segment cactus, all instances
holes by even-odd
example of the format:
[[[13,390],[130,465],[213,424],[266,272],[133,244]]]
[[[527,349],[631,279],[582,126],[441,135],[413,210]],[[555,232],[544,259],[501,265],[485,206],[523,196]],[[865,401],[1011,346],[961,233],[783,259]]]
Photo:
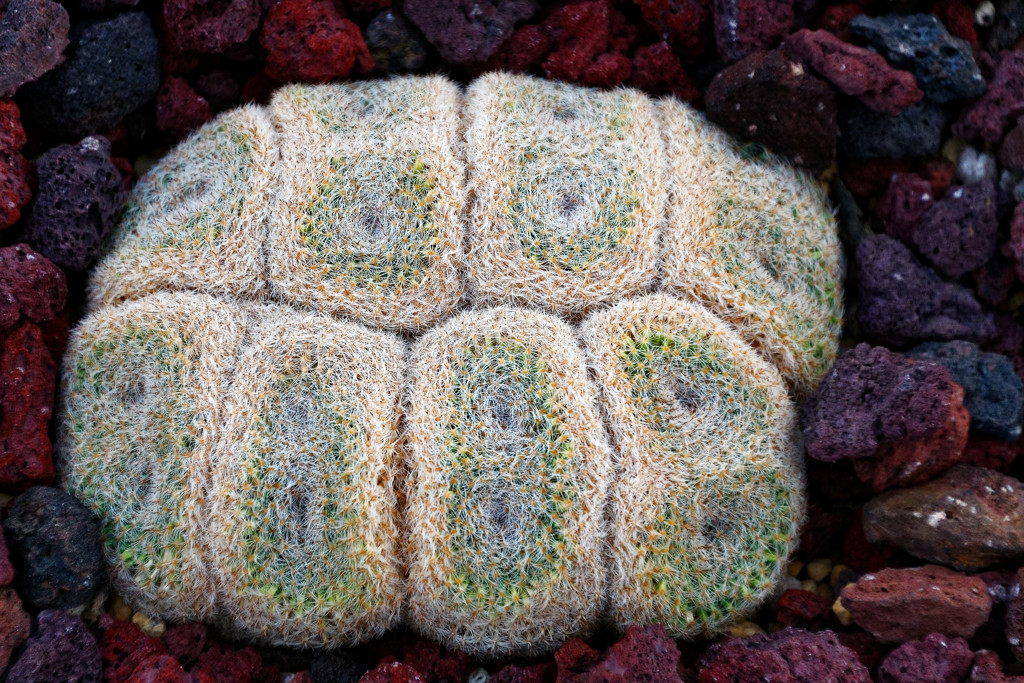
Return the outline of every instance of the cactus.
[[[498,73],[471,84],[466,99],[441,76],[282,88],[267,109],[248,107],[222,115],[180,146],[139,182],[90,287],[91,311],[75,331],[62,370],[62,403],[56,448],[62,483],[99,514],[116,588],[131,604],[163,619],[210,621],[230,635],[277,645],[329,647],[362,641],[402,621],[454,647],[483,656],[547,651],[609,616],[615,625],[659,622],[679,637],[713,632],[755,607],[777,581],[804,511],[791,397],[812,388],[836,352],[842,270],[834,223],[820,191],[790,167],[732,142],[675,101],[655,103],[629,88],[606,92]]]
[[[410,618],[417,629],[478,655],[543,651],[585,630],[596,620],[604,583],[602,521],[611,456],[596,408],[596,393],[586,377],[584,362],[568,325],[547,315],[502,307],[458,316],[422,338],[413,349],[407,397],[408,447],[411,476],[408,493]]]
[[[772,590],[793,547],[803,512],[803,473],[795,411],[779,375],[706,309],[664,294],[625,301],[589,317],[580,332],[601,386],[603,404],[621,460],[611,506],[610,615],[621,628],[632,623],[660,623],[677,636],[715,633],[729,619],[749,611]]]

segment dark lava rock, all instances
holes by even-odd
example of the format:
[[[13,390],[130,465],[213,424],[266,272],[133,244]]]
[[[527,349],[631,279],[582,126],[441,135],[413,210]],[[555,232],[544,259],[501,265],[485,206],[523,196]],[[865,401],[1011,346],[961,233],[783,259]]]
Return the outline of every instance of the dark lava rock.
[[[967,675],[973,660],[973,654],[965,639],[957,637],[950,638],[940,633],[931,633],[923,639],[904,643],[890,654],[880,665],[876,683],[960,683]]]
[[[817,630],[824,626],[831,611],[832,602],[816,593],[801,589],[787,589],[780,597],[776,606],[776,620],[783,626],[788,626],[813,630]]]
[[[923,93],[917,86],[913,75],[909,72],[894,69],[877,53],[842,41],[827,31],[802,29],[787,37],[783,44],[783,51],[803,64],[831,83],[842,93],[858,97],[861,102],[872,109],[894,116],[906,107],[922,99]]]
[[[404,7],[405,14],[423,33],[427,40],[436,47],[443,58],[455,64],[466,64],[487,61],[510,35],[516,23],[530,19],[537,10],[537,2],[533,0],[406,0]]]
[[[784,681],[788,683],[819,683],[824,680],[839,683],[870,683],[871,679],[868,670],[858,659],[854,651],[841,644],[835,633],[830,631],[810,632],[788,628],[769,635],[758,634],[741,638],[733,638],[711,646],[700,659],[699,683],[741,683],[757,681]]]
[[[354,648],[350,649],[340,649],[332,651],[318,651],[314,654],[309,667],[309,673],[314,683],[358,683],[359,679],[371,668],[376,664],[376,660],[364,648]]]
[[[16,574],[15,584],[26,601],[35,608],[44,609],[51,608],[70,609],[87,603],[105,584],[105,569],[102,559],[100,524],[89,510],[77,500],[62,490],[48,487],[33,487],[15,499],[4,525]]]
[[[1021,117],[1018,121],[1016,126],[1011,129],[1002,140],[999,149],[999,160],[1006,168],[1017,173],[1024,173],[1024,117]]]
[[[184,666],[189,668],[197,662],[207,643],[207,630],[205,624],[193,622],[193,623],[176,624],[169,626],[164,637],[164,642],[169,653]]]
[[[929,182],[914,173],[899,173],[894,174],[886,191],[875,206],[875,213],[878,221],[886,234],[896,238],[908,246],[912,246],[912,235],[924,214],[933,203],[932,188]]]
[[[170,49],[176,52],[193,52],[203,54],[221,53],[231,46],[248,40],[259,25],[261,14],[261,3],[257,0],[228,0],[212,3],[207,0],[164,0],[161,4],[162,19],[161,28]]]
[[[528,666],[520,666],[513,664],[509,664],[490,676],[489,683],[547,683],[555,679],[555,667],[551,662]]]
[[[993,55],[1011,48],[1018,38],[1024,35],[1024,0],[1001,0],[995,4],[996,14],[995,19],[989,33],[987,48]]]
[[[893,486],[920,483],[949,468],[959,460],[967,440],[969,416],[963,405],[964,393],[943,366],[932,363],[916,363],[885,348],[862,343],[839,356],[820,386],[801,406],[800,420],[808,455],[815,459],[830,462],[851,457],[858,478],[871,484],[876,491]]]
[[[1001,439],[972,436],[969,440],[960,461],[962,463],[995,470],[1005,474],[1010,472],[1013,463],[1020,454],[1024,445],[1020,440],[1009,442]]]
[[[644,21],[660,36],[669,42],[676,53],[691,62],[704,53],[709,45],[712,31],[712,0],[634,0],[634,4],[640,7]]]
[[[67,291],[65,273],[48,259],[24,244],[17,244],[9,247],[0,248],[0,329],[7,329],[23,317],[35,323],[39,323],[51,320],[64,308]]]
[[[376,68],[389,73],[399,73],[419,70],[423,66],[427,55],[427,45],[415,29],[398,13],[390,9],[382,12],[371,20],[365,29],[365,40]]]
[[[280,672],[277,666],[265,664],[260,654],[253,646],[235,650],[214,646],[199,655],[198,663],[192,668],[191,673],[200,680],[229,681],[280,681]]]
[[[22,491],[34,485],[53,483],[54,471],[49,428],[55,402],[57,366],[40,327],[31,322],[25,321],[0,332],[0,490]]]
[[[13,580],[14,576],[14,571],[13,566],[10,562],[9,556],[4,535],[0,532],[0,587],[8,586]]]
[[[947,117],[943,107],[925,100],[902,109],[896,116],[874,110],[856,100],[840,109],[839,125],[843,150],[849,157],[893,159],[930,155],[938,151]]]
[[[157,95],[157,104],[156,121],[157,129],[179,138],[198,128],[213,117],[213,111],[209,103],[191,87],[185,79],[175,76],[168,76]]]
[[[683,68],[681,63],[666,41],[642,47],[635,50],[632,60],[632,73],[628,84],[656,95],[671,94],[686,102],[702,102],[703,96],[696,88]]]
[[[893,175],[901,173],[909,173],[913,166],[910,160],[904,159],[855,159],[847,159],[845,163],[840,165],[840,176],[853,193],[861,197],[867,197],[884,191],[891,182]]]
[[[991,610],[991,600],[981,579],[960,574],[944,567],[929,565],[907,569],[887,568],[875,573],[863,575],[856,583],[847,585],[841,592],[842,605],[849,611],[854,622],[883,642],[901,642],[921,638],[935,632],[950,636],[968,638],[986,621]]]
[[[626,53],[636,38],[636,29],[627,23],[623,13],[614,8],[609,0],[594,0],[564,6],[554,11],[543,24],[553,48],[541,65],[548,78],[597,87],[609,87],[621,84],[631,76],[632,64]]]
[[[316,83],[346,78],[352,73],[365,73],[374,68],[371,57],[357,25],[343,17],[336,4],[330,0],[283,0],[269,6],[258,42],[268,52],[264,71],[270,78],[280,81],[299,80]]]
[[[392,661],[380,665],[372,670],[367,672],[363,677],[359,679],[359,683],[426,683],[426,681],[415,669],[400,662]]]
[[[214,111],[221,111],[229,108],[239,103],[241,92],[241,85],[237,79],[224,69],[215,68],[199,75],[194,82],[195,91],[208,102]]]
[[[503,70],[518,73],[525,73],[540,66],[552,49],[553,40],[544,25],[530,24],[517,29],[508,40],[504,42],[500,48],[485,65],[487,70]]]
[[[995,181],[989,179],[970,185],[953,187],[927,210],[912,235],[913,242],[919,252],[931,262],[938,272],[950,278],[957,278],[984,265],[996,252],[996,233],[998,228]]]
[[[1014,265],[1018,278],[1024,281],[1024,201],[1015,207],[1011,221],[1010,232],[1011,239],[1007,244],[1010,253],[1014,258]]]
[[[960,118],[953,126],[953,134],[968,140],[978,136],[989,142],[997,143],[1002,139],[1004,130],[1010,126],[1024,111],[1024,49],[1003,54],[996,68],[994,77],[985,92],[978,101],[964,110]]]
[[[438,680],[460,681],[468,679],[474,661],[467,655],[463,653],[449,650],[438,643],[425,637],[414,635],[405,648],[403,662],[416,670],[426,679],[431,681]]]
[[[953,341],[943,343],[933,342],[919,345],[907,353],[910,358],[938,363],[946,367],[955,382],[963,387],[965,392],[964,404],[971,416],[971,429],[984,434],[1009,441],[1021,435],[1024,415],[1024,386],[1014,370],[1012,361],[1003,355],[981,351],[976,344],[964,341]]]
[[[891,543],[924,560],[946,564],[962,570],[982,569],[1000,562],[1019,562],[1024,559],[1024,484],[1012,477],[988,469],[959,464],[935,480],[911,488],[890,490],[877,496],[863,506],[864,531],[869,541]]]
[[[834,93],[825,82],[809,74],[800,63],[789,59],[778,51],[754,53],[719,72],[706,91],[707,114],[710,119],[738,137],[763,143],[797,163],[817,171],[827,168],[835,158],[836,121],[837,113]]]
[[[9,665],[12,653],[30,636],[31,618],[24,610],[20,599],[15,590],[11,588],[0,588],[0,673]],[[4,535],[0,534],[0,545]]]
[[[794,11],[793,0],[714,0],[713,7],[715,36],[719,54],[725,62],[734,62],[754,52],[776,47],[789,32],[794,20]]]
[[[141,12],[127,12],[108,19],[83,21],[71,28],[68,58],[64,63],[35,82],[24,86],[19,93],[19,101],[24,111],[45,131],[63,138],[76,138],[108,129],[129,113],[141,106],[156,94],[160,83],[160,67],[157,40],[147,16]]]
[[[7,0],[0,8],[0,97],[10,97],[24,84],[35,80],[61,63],[64,59],[63,52],[69,43],[68,34],[70,24],[68,12],[59,4],[50,0]]]
[[[1017,571],[1010,589],[1010,597],[1006,617],[1006,637],[1012,653],[1017,660],[1024,663],[1024,566]]]
[[[963,339],[981,343],[994,336],[995,330],[992,316],[985,313],[970,291],[960,285],[945,282],[916,259],[907,247],[894,238],[884,235],[876,235],[863,240],[856,252],[859,301],[858,318],[862,332],[869,338],[899,348],[919,341]]]
[[[884,56],[892,66],[909,71],[914,74],[917,84],[930,100],[941,103],[960,98],[977,97],[985,91],[985,82],[975,61],[969,44],[965,41],[951,36],[936,16],[926,14],[871,17],[862,14],[851,21],[849,29],[853,35]]]
[[[0,100],[0,230],[10,227],[20,219],[22,210],[32,198],[30,180],[32,173],[31,164],[19,153],[27,140],[20,121],[20,111],[14,102]]]
[[[104,137],[88,137],[74,145],[62,145],[49,150],[36,161],[39,180],[39,192],[30,214],[24,237],[38,251],[66,270],[81,271],[91,265],[98,255],[103,241],[113,224],[124,193],[121,175],[110,159],[110,144]]]
[[[37,632],[30,638],[20,656],[8,672],[7,680],[13,683],[21,681],[36,683],[101,683],[103,679],[103,669],[99,649],[95,638],[81,619],[59,610],[48,609],[41,612],[37,618]]]

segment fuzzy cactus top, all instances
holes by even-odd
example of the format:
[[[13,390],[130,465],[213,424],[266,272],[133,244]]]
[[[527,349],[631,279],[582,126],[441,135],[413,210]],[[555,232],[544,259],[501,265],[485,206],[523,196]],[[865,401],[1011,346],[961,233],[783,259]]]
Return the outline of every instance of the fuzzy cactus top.
[[[280,645],[337,646],[370,638],[402,620],[452,646],[481,655],[542,652],[608,618],[616,625],[662,623],[679,636],[713,632],[757,606],[779,578],[803,514],[803,483],[792,399],[812,391],[835,357],[840,328],[842,263],[834,221],[817,184],[778,159],[737,144],[676,100],[654,101],[631,89],[603,91],[500,73],[482,76],[464,91],[440,76],[282,88],[266,108],[251,106],[225,113],[177,147],[138,183],[89,285],[90,313],[74,332],[63,367],[58,449],[62,482],[100,516],[114,584],[135,606],[172,620],[208,620],[241,637]]]

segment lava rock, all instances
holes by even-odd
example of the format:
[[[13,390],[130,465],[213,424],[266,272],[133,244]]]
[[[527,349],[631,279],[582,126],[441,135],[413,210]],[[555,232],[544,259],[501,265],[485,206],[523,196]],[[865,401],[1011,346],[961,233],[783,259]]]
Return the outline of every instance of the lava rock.
[[[10,563],[9,552],[8,552],[4,535],[0,532],[0,587],[6,587],[13,581],[14,575],[13,565]]]
[[[158,655],[142,661],[134,670],[131,679],[133,683],[192,683],[195,679],[187,673],[180,663],[173,657],[169,655]]]
[[[858,97],[861,102],[872,109],[894,116],[903,109],[921,100],[924,94],[917,86],[912,73],[894,69],[877,53],[842,41],[827,31],[802,29],[786,37],[782,50],[830,82],[842,93]]]
[[[548,78],[597,87],[609,87],[621,84],[631,76],[632,64],[626,53],[634,41],[636,34],[635,28],[627,24],[624,15],[612,6],[610,0],[594,0],[564,6],[554,11],[542,24],[554,48],[541,65]]]
[[[789,32],[794,20],[793,0],[714,0],[713,5],[715,39],[719,54],[725,62],[734,62],[754,52],[775,47]]]
[[[981,569],[1000,562],[1018,562],[1024,559],[1024,484],[1012,477],[988,469],[959,464],[937,479],[914,487],[884,492],[866,503],[863,509],[863,523],[866,538],[873,543],[888,542],[923,560],[945,564],[962,570]]]
[[[279,81],[300,80],[310,82],[324,82],[347,78],[352,72],[365,73],[373,69],[373,62],[357,25],[342,16],[335,3],[330,0],[284,0],[271,5],[266,15],[258,42],[267,52],[265,75]]]
[[[928,259],[939,272],[950,278],[957,278],[984,265],[996,252],[996,234],[998,227],[996,208],[996,185],[991,179],[971,185],[954,186],[928,209],[911,236],[918,251]]]
[[[473,660],[464,653],[451,651],[433,640],[420,636],[413,636],[412,642],[406,645],[403,662],[414,669],[426,679],[432,681],[438,680],[461,681],[466,680],[473,667]]]
[[[197,94],[207,101],[214,111],[221,111],[229,108],[239,103],[241,92],[241,84],[232,74],[223,69],[214,68],[197,76],[194,82],[194,87]]]
[[[24,238],[38,251],[66,270],[83,271],[98,257],[103,241],[113,224],[124,193],[121,175],[110,159],[110,144],[105,138],[87,137],[75,145],[64,145],[51,149],[39,158],[36,163],[39,180],[39,191],[29,217]]]
[[[823,626],[831,612],[831,601],[815,593],[801,589],[788,589],[782,593],[776,606],[776,620],[780,625],[813,630],[818,630]]]
[[[518,666],[511,663],[490,676],[489,683],[547,683],[555,678],[554,667],[552,663],[543,663],[530,666]]]
[[[629,83],[633,86],[655,95],[671,94],[684,101],[695,103],[702,102],[703,97],[699,90],[695,87],[668,43],[662,42],[653,45],[640,47],[634,53],[632,60],[632,72]]]
[[[9,663],[12,653],[30,636],[31,619],[23,608],[21,600],[15,591],[10,588],[0,588],[0,672],[3,672]],[[0,546],[3,542],[3,534],[0,534]]]
[[[671,44],[675,52],[688,61],[692,61],[703,54],[709,46],[713,20],[712,0],[634,0],[634,4],[639,6],[644,20],[656,33]]]
[[[20,656],[8,672],[8,681],[30,681],[34,683],[100,683],[103,679],[102,662],[96,640],[82,619],[58,610],[48,610],[41,611],[37,618],[37,631],[28,641]]]
[[[917,360],[929,361],[941,364],[947,369],[955,382],[963,387],[965,392],[964,404],[971,416],[971,429],[983,434],[1010,441],[1021,435],[1024,415],[1024,386],[1014,370],[1013,364],[1006,356],[994,353],[982,352],[976,344],[963,341],[953,341],[944,343],[931,342],[920,345],[908,352],[908,356]]]
[[[960,461],[962,463],[995,470],[1005,474],[1010,472],[1012,464],[1020,454],[1024,445],[1020,440],[1010,442],[1000,439],[972,436],[969,440]]]
[[[1024,0],[1001,0],[995,4],[996,14],[993,24],[989,32],[987,47],[992,54],[997,54],[1002,51],[1010,49],[1013,45],[1024,33]]]
[[[992,316],[985,313],[970,291],[960,285],[944,282],[930,269],[921,264],[906,247],[894,238],[884,235],[876,235],[863,240],[856,252],[859,302],[858,319],[862,332],[868,337],[896,347],[902,347],[919,341],[963,339],[980,343],[994,337],[995,331]]]
[[[24,84],[35,80],[61,63],[64,59],[63,52],[69,42],[68,35],[70,23],[68,12],[59,4],[50,0],[7,0],[0,8],[0,97],[10,97]]]
[[[974,25],[974,18],[972,10],[961,0],[933,0],[928,7],[931,13],[937,16],[952,36],[963,40],[973,47],[977,45],[978,38]]]
[[[510,35],[516,23],[530,19],[537,11],[537,0],[405,0],[404,13],[423,33],[427,40],[436,48],[443,58],[454,64],[467,64],[487,61]]]
[[[233,650],[215,646],[202,653],[197,663],[190,672],[201,681],[210,679],[226,683],[234,681],[280,681],[280,673],[277,666],[265,664],[258,651],[252,647]]]
[[[967,675],[973,660],[973,654],[965,639],[957,637],[950,638],[940,633],[931,633],[923,639],[904,643],[895,650],[883,661],[878,670],[877,683],[960,683]]]
[[[875,213],[879,223],[886,234],[896,238],[908,246],[913,246],[912,235],[924,214],[933,203],[932,189],[930,183],[915,173],[899,173],[894,174],[886,191],[875,206]]]
[[[1000,59],[993,78],[987,89],[977,102],[964,110],[960,118],[953,126],[954,135],[966,139],[980,137],[989,142],[997,143],[1002,139],[1004,130],[1009,127],[1024,110],[1024,50],[1004,53]]]
[[[67,290],[65,273],[48,259],[24,244],[17,244],[9,247],[0,248],[0,330],[13,326],[23,317],[35,323],[50,321],[64,308]]]
[[[133,623],[114,620],[109,614],[101,614],[99,623],[102,633],[99,644],[101,656],[105,666],[105,678],[108,683],[129,683],[133,678],[134,671],[145,661],[167,654],[167,649],[162,641],[158,638],[146,635]]]
[[[936,16],[927,14],[905,15],[888,15],[880,17],[871,17],[862,14],[849,23],[849,29],[853,36],[864,41],[883,56],[894,67],[907,70],[914,74],[917,84],[932,102],[944,103],[955,99],[980,96],[985,90],[986,84],[974,59],[970,45],[966,41],[951,36]]]
[[[155,96],[160,84],[160,67],[157,41],[148,17],[143,12],[126,12],[107,19],[82,21],[71,28],[67,61],[35,82],[24,86],[19,93],[19,101],[24,111],[44,130],[62,138],[77,138],[107,129]]]
[[[937,104],[925,100],[902,109],[896,116],[874,110],[856,100],[841,108],[839,119],[842,147],[847,155],[854,158],[872,158],[899,159],[907,157],[926,156],[937,152],[942,140],[942,131],[946,123],[947,117],[945,110]]]
[[[1018,278],[1024,281],[1024,201],[1015,207],[1011,221],[1010,232],[1010,241],[1006,244],[1010,253],[1014,258],[1014,267],[1017,274]]]
[[[559,666],[559,680],[568,683],[683,683],[678,673],[680,652],[674,640],[669,637],[663,626],[657,625],[642,627],[634,625],[628,628],[625,635],[609,649],[601,659],[590,664],[584,673],[566,676]]]
[[[169,654],[187,668],[195,664],[207,644],[207,632],[205,624],[193,622],[193,623],[176,624],[169,627],[163,639]]]
[[[357,683],[363,675],[376,664],[376,659],[372,658],[363,648],[354,648],[329,651],[318,651],[314,654],[308,670],[314,683]]]
[[[0,230],[10,227],[20,219],[22,209],[28,204],[32,197],[29,179],[32,173],[31,165],[19,152],[27,140],[20,121],[20,110],[14,102],[0,100]]]
[[[1002,661],[997,653],[989,650],[976,651],[969,675],[964,683],[1024,683],[1024,676],[1010,676],[1004,673]]]
[[[964,390],[955,383],[946,368],[934,363],[916,363],[885,348],[862,343],[839,356],[817,390],[803,404],[799,415],[808,456],[830,463],[842,459],[853,459],[857,477],[871,483],[875,491],[893,486],[920,483],[949,468],[959,460],[967,441],[969,415],[963,404]]]
[[[206,0],[164,0],[161,4],[161,28],[170,49],[177,52],[193,52],[203,54],[214,54],[223,52],[233,45],[247,41],[259,25],[261,14],[261,3],[257,0],[228,0],[212,4]]]
[[[830,631],[810,632],[788,628],[770,635],[758,634],[741,638],[734,638],[712,645],[701,658],[698,682],[703,683],[717,683],[723,681],[785,681],[795,683],[813,683],[827,680],[836,683],[869,683],[871,679],[868,670],[858,659],[854,652],[840,643],[835,633]]]
[[[0,333],[0,487],[13,492],[22,491],[34,485],[53,483],[54,473],[49,427],[54,405],[56,389],[57,364],[47,346],[43,331],[34,323],[24,321]]]
[[[1024,173],[1024,117],[1021,117],[1018,121],[1016,126],[1009,131],[1003,139],[999,149],[999,161],[1008,169],[1017,173]]]
[[[15,586],[31,606],[41,609],[53,608],[68,609],[86,604],[105,585],[106,575],[102,559],[99,521],[80,502],[62,490],[48,487],[33,487],[16,498],[4,523],[16,574]]]
[[[157,104],[156,121],[157,129],[179,138],[183,137],[211,119],[214,115],[210,104],[190,86],[185,79],[170,75],[164,82],[157,95]]]
[[[924,177],[930,184],[932,188],[932,193],[934,198],[941,198],[952,184],[954,180],[956,172],[956,165],[951,161],[942,157],[926,160],[924,168]]]
[[[486,70],[503,70],[519,73],[525,73],[540,66],[552,49],[553,45],[553,40],[543,25],[531,24],[517,29],[486,64]]]
[[[900,642],[922,638],[933,632],[969,639],[988,617],[992,606],[984,581],[976,577],[969,577],[940,566],[928,565],[907,569],[886,568],[876,573],[863,575],[858,581],[843,588],[841,595],[842,606],[849,612],[854,622],[883,642]]]
[[[1010,599],[1007,607],[1006,622],[1006,637],[1015,658],[1024,664],[1024,566],[1016,572],[1010,591]]]
[[[834,160],[837,129],[837,112],[834,94],[825,82],[809,74],[799,62],[792,61],[778,51],[753,53],[719,72],[706,91],[707,114],[710,119],[738,137],[766,144],[795,162],[816,171],[825,170]]]
[[[882,192],[887,188],[895,174],[908,173],[912,170],[912,163],[905,159],[864,159],[850,158],[840,166],[840,174],[842,179],[847,185],[851,192],[862,197],[867,197]]]
[[[392,661],[380,665],[374,669],[366,673],[363,677],[359,679],[359,683],[426,683],[426,680],[414,669],[400,662]]]
[[[419,70],[425,62],[427,55],[427,44],[402,15],[390,9],[382,12],[371,20],[365,29],[365,40],[373,62],[378,70],[391,73],[400,73]]]

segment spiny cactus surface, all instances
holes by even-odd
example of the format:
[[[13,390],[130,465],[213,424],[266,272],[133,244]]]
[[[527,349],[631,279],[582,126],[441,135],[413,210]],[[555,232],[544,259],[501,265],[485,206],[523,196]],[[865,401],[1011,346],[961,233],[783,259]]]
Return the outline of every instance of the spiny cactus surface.
[[[791,394],[813,389],[835,356],[841,312],[841,265],[835,226],[820,190],[796,170],[738,147],[681,104],[623,89],[607,92],[492,73],[462,91],[439,76],[281,89],[268,108],[248,107],[220,116],[181,145],[140,181],[89,287],[91,312],[75,331],[63,367],[58,459],[62,482],[100,516],[115,588],[154,617],[215,622],[227,633],[274,645],[330,647],[363,641],[403,621],[453,647],[484,656],[545,651],[599,623],[661,623],[679,637],[714,632],[754,608],[776,583],[804,512]]]

